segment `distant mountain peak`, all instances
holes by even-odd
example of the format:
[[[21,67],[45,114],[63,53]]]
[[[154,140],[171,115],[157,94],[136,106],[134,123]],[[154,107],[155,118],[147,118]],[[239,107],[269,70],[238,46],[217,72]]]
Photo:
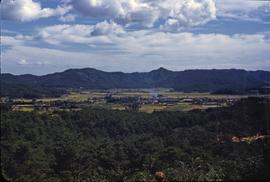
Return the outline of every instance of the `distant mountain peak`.
[[[167,69],[163,67],[159,67],[158,69],[150,71],[153,72],[172,72],[172,71]]]
[[[61,73],[76,74],[86,74],[91,73],[93,74],[103,72],[103,71],[98,70],[94,68],[86,67],[88,68],[76,68],[65,70],[64,72],[60,72],[61,75]]]

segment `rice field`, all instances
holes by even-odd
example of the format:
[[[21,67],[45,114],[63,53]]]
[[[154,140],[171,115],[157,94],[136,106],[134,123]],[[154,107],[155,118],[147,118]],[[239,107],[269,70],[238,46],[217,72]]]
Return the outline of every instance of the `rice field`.
[[[119,110],[125,110],[126,106],[123,104],[112,103],[108,104],[104,99],[107,95],[111,95],[115,98],[120,98],[135,97],[139,98],[150,99],[154,97],[169,98],[177,98],[182,99],[187,98],[189,99],[204,98],[217,100],[222,99],[238,99],[248,97],[247,95],[213,95],[207,92],[204,93],[194,92],[189,93],[172,91],[169,89],[115,89],[111,90],[92,90],[74,91],[70,91],[69,93],[57,98],[44,98],[35,100],[35,102],[39,102],[48,103],[54,101],[66,101],[78,103],[85,102],[89,103],[89,106],[93,107],[110,109]],[[216,107],[214,106],[207,106],[200,104],[196,104],[181,102],[172,104],[158,103],[150,103],[142,104],[139,110],[141,112],[151,113],[155,111],[182,111],[186,112],[195,109],[206,109],[210,107]],[[26,99],[22,98],[20,99],[15,99],[14,102],[19,102],[25,104],[17,105],[17,110],[27,112],[31,111],[34,109],[27,103],[31,103],[33,101],[30,99]]]

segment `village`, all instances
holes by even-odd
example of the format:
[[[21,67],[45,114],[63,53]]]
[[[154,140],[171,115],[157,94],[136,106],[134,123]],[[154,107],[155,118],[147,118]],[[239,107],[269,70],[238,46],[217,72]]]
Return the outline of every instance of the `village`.
[[[28,99],[13,99],[5,97],[0,99],[2,103],[8,103],[14,111],[45,111],[68,110],[78,110],[89,107],[119,110],[136,111],[150,113],[157,111],[188,111],[196,109],[204,109],[230,106],[239,101],[240,99],[249,96],[229,95],[212,95],[208,93],[192,93],[172,92],[168,90],[121,90],[96,91],[70,91],[70,93],[57,98]]]

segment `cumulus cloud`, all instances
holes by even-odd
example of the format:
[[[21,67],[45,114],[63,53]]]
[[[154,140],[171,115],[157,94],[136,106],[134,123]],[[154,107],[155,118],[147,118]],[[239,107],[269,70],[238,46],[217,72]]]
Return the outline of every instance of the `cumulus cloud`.
[[[54,16],[58,16],[59,20],[65,22],[73,21],[81,15],[86,17],[93,22],[97,24],[57,24],[37,29],[27,35],[19,35],[15,36],[16,32],[6,33],[1,37],[3,48],[3,61],[4,71],[14,72],[16,70],[21,73],[30,73],[34,71],[39,74],[47,72],[59,71],[72,67],[94,67],[110,71],[120,70],[125,71],[147,71],[162,66],[176,70],[196,68],[223,68],[270,69],[269,49],[270,47],[269,32],[250,35],[194,34],[181,31],[184,27],[194,26],[204,24],[212,20],[217,16],[245,16],[249,18],[264,17],[269,17],[269,6],[261,3],[233,0],[105,0],[62,0],[63,4],[55,8],[42,8],[38,1],[28,0],[7,0],[2,2],[1,7],[2,19],[27,21]],[[84,17],[81,22],[89,22]]]
[[[215,18],[216,14],[216,9],[214,0],[147,0],[80,0],[69,0],[68,4],[72,5],[75,10],[83,15],[96,18],[101,18],[109,20],[113,20],[120,24],[129,25],[138,24],[145,27],[153,27],[157,24],[162,28],[170,30],[177,30],[183,27],[203,24]]]
[[[122,3],[117,0],[75,0],[71,1],[71,3],[74,7],[77,10],[83,14],[86,15],[94,17],[111,18],[115,18],[124,15],[124,11],[121,4]]]
[[[49,8],[42,8],[40,4],[40,3],[30,0],[5,0],[1,2],[1,19],[7,20],[28,21],[35,20],[41,18],[46,18],[54,16],[60,16],[66,14],[70,9],[70,7],[66,6],[59,6],[55,9]]]
[[[106,43],[110,43],[109,37],[105,36],[108,35],[117,35],[125,33],[124,29],[119,25],[113,22],[110,22],[105,21],[98,23],[95,25],[90,25],[78,24],[72,25],[68,24],[56,25],[45,27],[39,30],[39,32],[32,38],[36,39],[40,39],[48,43],[53,44],[57,44],[69,42],[70,43],[75,43],[88,44],[101,42]],[[94,38],[98,36],[102,37],[100,38]]]
[[[93,32],[92,30],[91,35],[95,36],[104,35],[115,34],[119,34],[124,33],[124,31],[122,27],[113,22],[107,23],[109,22],[105,21],[100,23],[99,23],[94,26],[93,27]]]
[[[186,27],[201,25],[206,23],[216,18],[216,16],[249,20],[260,20],[269,22],[269,13],[270,9],[269,2],[259,1],[235,0],[61,0],[56,8],[44,8],[41,4],[42,1],[30,0],[5,0],[1,2],[1,19],[7,20],[28,21],[57,16],[59,21],[66,22],[71,22],[81,15],[92,20],[101,21],[113,21],[120,25],[123,25],[127,27],[134,26],[137,28],[159,28],[166,31],[179,31]]]

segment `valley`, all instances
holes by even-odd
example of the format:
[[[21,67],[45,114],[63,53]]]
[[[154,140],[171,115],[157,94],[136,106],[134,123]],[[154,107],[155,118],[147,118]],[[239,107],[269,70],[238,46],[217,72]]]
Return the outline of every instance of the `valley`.
[[[25,75],[16,76],[9,74],[1,75],[1,154],[2,173],[5,179],[12,181],[143,181],[220,181],[260,179],[264,180],[269,178],[270,159],[269,136],[270,81],[269,72],[260,71],[254,72],[235,70],[199,70],[176,72],[160,69],[145,73],[110,73],[87,68],[88,69],[73,69],[58,73],[43,76]]]
[[[62,95],[59,97],[48,97],[37,99],[30,99],[22,98],[10,99],[6,97],[2,97],[1,102],[13,104],[12,105],[13,110],[20,111],[31,111],[36,110],[40,111],[69,110],[76,110],[89,107],[110,109],[117,110],[131,110],[141,112],[151,113],[157,111],[182,111],[184,112],[196,109],[203,110],[210,108],[223,107],[230,106],[241,99],[249,97],[269,97],[269,95],[258,94],[242,95],[235,95],[213,94],[206,92],[187,92],[189,93],[175,91],[171,89],[159,88],[153,89],[122,89],[100,90],[81,90],[69,89],[67,94]]]

